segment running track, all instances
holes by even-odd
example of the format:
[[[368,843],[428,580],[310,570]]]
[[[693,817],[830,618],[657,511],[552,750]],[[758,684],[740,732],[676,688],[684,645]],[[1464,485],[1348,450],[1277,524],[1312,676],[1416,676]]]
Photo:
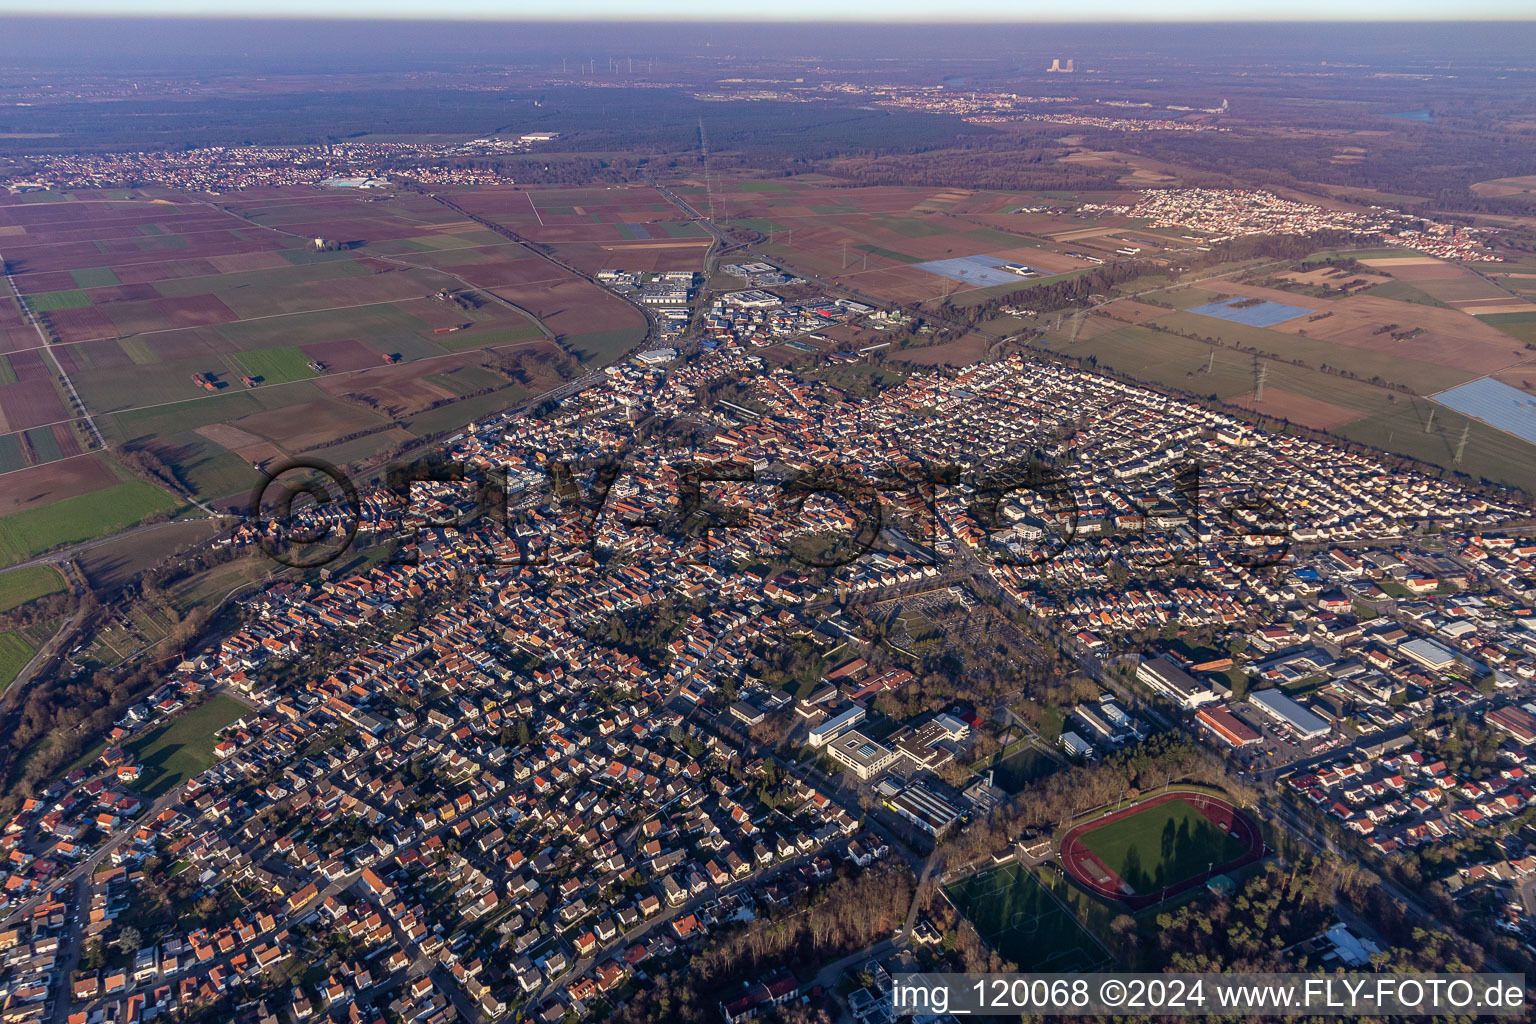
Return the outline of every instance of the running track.
[[[1134,910],[1140,910],[1202,884],[1210,877],[1242,866],[1260,858],[1264,852],[1262,836],[1256,824],[1225,800],[1210,795],[1176,791],[1161,795],[1089,821],[1070,830],[1061,843],[1061,862],[1068,875],[1081,887],[1099,898],[1124,904]],[[1087,849],[1081,840],[1086,833],[1175,799],[1189,804],[1208,820],[1236,838],[1245,848],[1243,855],[1213,869],[1209,876],[1202,874],[1153,892],[1129,894],[1121,890],[1122,880]]]

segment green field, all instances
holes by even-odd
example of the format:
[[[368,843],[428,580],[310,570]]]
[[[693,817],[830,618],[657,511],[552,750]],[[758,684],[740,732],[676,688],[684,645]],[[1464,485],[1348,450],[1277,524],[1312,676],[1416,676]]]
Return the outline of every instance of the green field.
[[[780,182],[764,181],[744,182],[738,184],[737,189],[743,192],[766,193],[784,193],[790,191],[790,187]]]
[[[35,427],[24,432],[26,439],[34,451],[35,463],[40,464],[55,461],[63,457],[62,451],[57,439],[50,427]]]
[[[74,270],[70,274],[81,289],[116,286],[122,283],[113,270],[108,267]]]
[[[1182,800],[1171,800],[1148,808],[1082,834],[1080,840],[1083,846],[1141,894],[1182,882],[1203,873],[1212,866],[1228,863],[1244,853],[1243,845],[1204,817],[1193,806]]]
[[[854,247],[855,249],[890,260],[910,265],[924,261],[919,258],[871,244],[861,244]]]
[[[263,384],[285,383],[313,378],[318,375],[308,366],[309,358],[296,347],[255,350],[239,353],[234,357],[248,375],[253,377]]]
[[[59,572],[51,566],[42,565],[27,567],[0,574],[0,613],[6,612],[44,596],[63,591],[66,587],[65,580]]]
[[[432,341],[446,350],[455,351],[533,340],[544,336],[537,324],[526,320],[514,326],[484,330],[467,330],[435,336]]]
[[[0,693],[8,686],[31,660],[35,653],[34,649],[18,631],[0,633]]]
[[[655,228],[660,228],[669,238],[709,238],[707,230],[692,221],[662,221],[651,226]]]
[[[1365,289],[1360,293],[1415,304],[1445,307],[1446,304],[1417,287],[1404,281],[1393,280]]]
[[[920,218],[907,217],[871,216],[871,224],[908,238],[928,237],[947,233],[949,229],[945,227]],[[1006,241],[1011,243],[1011,238]]]
[[[92,306],[92,301],[82,289],[65,290],[33,294],[26,297],[26,301],[34,312],[44,312],[87,307]]]
[[[751,218],[733,218],[728,223],[733,226],[739,226],[765,235],[775,231],[781,232],[787,230],[785,226],[769,219],[753,217]]]
[[[1111,962],[1100,945],[1025,867],[1011,862],[970,877],[946,888],[946,893],[959,911],[973,923],[983,940],[1022,972],[1084,972],[1107,966]]]
[[[613,362],[644,339],[647,329],[643,325],[569,336],[561,338],[562,344],[584,362],[600,367]]]
[[[0,518],[0,562],[7,564],[65,545],[92,539],[127,528],[156,513],[171,513],[182,503],[163,490],[141,481],[132,480],[99,491],[62,500],[49,505],[13,513]]]
[[[213,747],[217,744],[216,731],[250,713],[249,706],[219,693],[211,697],[202,704],[153,729],[126,747],[134,760],[145,768],[137,787],[147,798],[156,798],[205,770],[214,763]]]
[[[1483,322],[1497,327],[1506,333],[1532,346],[1536,346],[1536,313],[1507,313],[1505,314],[1492,314],[1477,318]]]
[[[25,468],[28,464],[18,434],[5,434],[0,436],[0,473],[6,473]]]

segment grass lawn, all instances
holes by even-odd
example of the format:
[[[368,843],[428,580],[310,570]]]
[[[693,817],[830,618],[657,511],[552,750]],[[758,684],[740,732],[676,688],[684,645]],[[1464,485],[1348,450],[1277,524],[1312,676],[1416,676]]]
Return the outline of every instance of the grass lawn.
[[[216,743],[215,731],[252,712],[247,705],[222,694],[216,694],[200,705],[155,728],[127,746],[127,750],[144,769],[139,788],[147,798],[156,798],[205,770],[214,763],[213,747]]]
[[[66,585],[64,578],[55,568],[46,565],[28,567],[0,574],[0,613],[6,612],[38,598],[64,590]]]
[[[1099,945],[1075,918],[1064,909],[1034,875],[1018,863],[1009,863],[970,877],[947,888],[950,899],[973,924],[984,941],[1023,972],[1083,972],[1107,965],[1108,959]]]
[[[1179,883],[1204,872],[1212,865],[1224,864],[1242,855],[1244,846],[1204,817],[1193,806],[1182,800],[1172,800],[1146,809],[1083,834],[1081,840],[1084,846],[1137,891],[1143,893]]]
[[[811,375],[847,392],[864,397],[870,397],[905,381],[908,376],[899,371],[869,364],[853,365],[828,365],[817,369]]]
[[[0,633],[0,692],[4,691],[34,656],[35,650],[18,631]]]

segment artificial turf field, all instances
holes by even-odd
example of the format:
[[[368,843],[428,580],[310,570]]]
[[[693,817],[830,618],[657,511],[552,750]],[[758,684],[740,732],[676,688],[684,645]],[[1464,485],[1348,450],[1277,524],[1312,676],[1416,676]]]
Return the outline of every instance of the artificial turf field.
[[[947,888],[947,893],[961,913],[971,921],[984,941],[1006,960],[1016,963],[1020,971],[1085,972],[1108,966],[1110,959],[1097,942],[1025,867],[1017,863],[1008,863],[965,879]]]
[[[1226,864],[1242,856],[1245,851],[1244,845],[1203,816],[1191,805],[1182,800],[1171,800],[1150,806],[1138,812],[1082,834],[1079,840],[1084,847],[1134,888],[1137,893],[1147,893],[1178,884],[1203,873],[1210,867]]]

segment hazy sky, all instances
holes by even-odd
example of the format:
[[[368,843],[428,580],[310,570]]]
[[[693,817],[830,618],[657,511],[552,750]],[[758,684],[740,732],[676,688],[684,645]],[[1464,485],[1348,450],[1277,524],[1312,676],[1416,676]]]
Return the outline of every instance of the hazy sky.
[[[1027,0],[850,0],[831,6],[823,0],[775,0],[771,3],[729,4],[714,0],[655,0],[646,4],[627,0],[435,0],[229,0],[0,0],[0,13],[220,16],[402,18],[473,18],[518,20],[641,20],[706,19],[714,21],[751,20],[799,20],[1077,22],[1099,20],[1136,21],[1475,20],[1536,20],[1536,4],[1529,0],[1356,0],[1352,3],[1327,0],[1169,0],[1156,4],[1141,0],[1080,0],[1074,4],[1032,3]]]

